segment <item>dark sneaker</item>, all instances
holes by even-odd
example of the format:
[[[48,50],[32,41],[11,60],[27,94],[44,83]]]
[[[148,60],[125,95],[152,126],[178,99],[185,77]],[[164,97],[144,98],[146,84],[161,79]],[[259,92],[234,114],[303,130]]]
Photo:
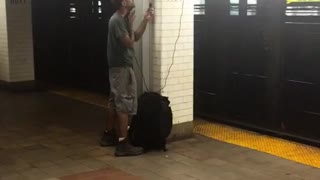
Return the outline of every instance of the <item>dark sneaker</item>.
[[[115,135],[114,133],[110,132],[106,133],[108,132],[104,132],[104,133],[100,141],[100,145],[103,147],[111,146],[115,146],[117,144],[118,140],[118,139]]]
[[[143,154],[143,148],[139,147],[136,147],[131,145],[125,140],[126,141],[119,142],[119,143],[116,148],[115,152],[115,156],[119,157],[126,156],[137,156]]]

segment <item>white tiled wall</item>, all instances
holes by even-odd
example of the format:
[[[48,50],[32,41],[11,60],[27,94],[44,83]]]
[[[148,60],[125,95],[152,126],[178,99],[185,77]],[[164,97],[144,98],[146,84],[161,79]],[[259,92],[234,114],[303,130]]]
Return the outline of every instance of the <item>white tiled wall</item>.
[[[9,69],[8,44],[7,27],[7,23],[6,4],[6,0],[0,0],[0,80],[7,81],[9,81],[9,73],[10,73]]]
[[[31,0],[14,1],[8,0],[0,0],[0,10],[0,41],[0,80],[11,82],[24,81],[34,80],[34,67],[33,48],[32,27]]]
[[[33,48],[32,25],[32,13],[31,0],[25,0],[21,1],[22,3],[15,4],[11,4],[9,0],[7,0],[7,7],[8,29],[9,48],[10,76],[10,81],[14,82],[19,81],[23,81],[34,80],[34,65]]]
[[[193,27],[193,1],[189,0],[184,0],[184,7],[182,1],[183,0],[155,0],[154,5],[156,12],[156,16],[154,24],[154,40],[152,45],[153,49],[153,90],[156,91],[165,86],[165,81],[167,85],[166,85],[162,92],[162,94],[170,98],[172,108],[174,112],[174,124],[188,122],[193,120],[193,42],[193,36],[194,32]],[[171,65],[171,69],[167,81],[165,80]],[[174,52],[176,41],[177,42],[175,54]],[[181,19],[182,12],[183,14]]]

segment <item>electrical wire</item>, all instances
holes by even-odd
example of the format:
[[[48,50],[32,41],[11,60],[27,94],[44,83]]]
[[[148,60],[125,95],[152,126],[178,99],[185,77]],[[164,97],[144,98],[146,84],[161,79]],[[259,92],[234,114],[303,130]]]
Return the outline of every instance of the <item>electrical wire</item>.
[[[144,74],[140,65],[139,64],[138,60],[136,56],[134,56],[135,61],[137,65],[137,67],[138,67],[142,77],[143,83],[147,92],[151,92],[150,91],[146,83],[146,81],[144,75]]]

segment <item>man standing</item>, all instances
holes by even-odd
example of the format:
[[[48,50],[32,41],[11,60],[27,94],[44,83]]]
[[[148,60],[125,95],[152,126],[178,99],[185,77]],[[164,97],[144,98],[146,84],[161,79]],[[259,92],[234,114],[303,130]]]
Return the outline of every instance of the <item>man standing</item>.
[[[153,9],[148,9],[137,31],[133,31],[133,23],[135,19],[135,10],[134,12],[135,5],[134,0],[112,0],[113,3],[117,11],[113,15],[110,19],[109,23],[108,46],[107,50],[109,67],[109,78],[111,90],[109,108],[109,116],[107,122],[106,130],[100,142],[101,146],[108,146],[117,145],[115,152],[115,156],[128,156],[139,155],[143,153],[143,149],[139,147],[135,147],[129,144],[127,136],[128,132],[128,124],[129,118],[137,113],[137,84],[133,68],[133,63],[135,59],[134,42],[139,40],[145,31],[148,23],[153,17]],[[114,127],[118,124],[118,138],[116,135]]]

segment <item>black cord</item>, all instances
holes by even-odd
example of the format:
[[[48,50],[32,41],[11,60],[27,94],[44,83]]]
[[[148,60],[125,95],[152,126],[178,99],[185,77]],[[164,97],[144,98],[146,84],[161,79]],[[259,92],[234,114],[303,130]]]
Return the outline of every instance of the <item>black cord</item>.
[[[142,77],[143,83],[147,91],[148,93],[149,91],[149,89],[146,83],[145,79],[144,74],[141,67],[140,66],[136,56],[134,56],[136,63],[140,71]]]

